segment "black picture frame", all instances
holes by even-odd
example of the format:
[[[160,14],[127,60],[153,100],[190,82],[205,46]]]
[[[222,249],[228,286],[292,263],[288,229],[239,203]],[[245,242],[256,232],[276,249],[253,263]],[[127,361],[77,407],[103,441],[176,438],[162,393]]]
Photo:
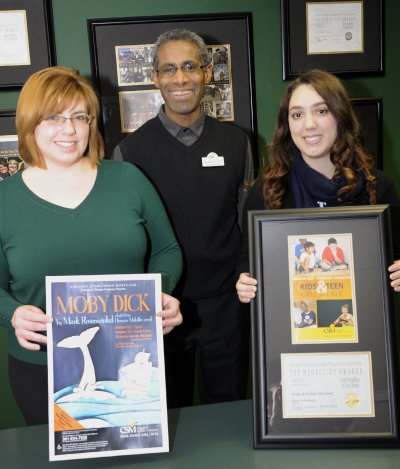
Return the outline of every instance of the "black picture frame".
[[[51,0],[0,0],[0,12],[14,11],[18,10],[26,12],[27,31],[29,42],[29,47],[30,65],[4,65],[0,66],[0,88],[18,88],[22,87],[26,80],[32,73],[55,64],[55,57],[54,40],[52,16],[52,5]]]
[[[319,68],[342,76],[361,75],[381,75],[384,71],[384,21],[383,0],[362,0],[363,10],[363,52],[345,53],[323,53],[307,55],[307,28],[306,5],[314,3],[325,4],[331,4],[348,2],[356,4],[356,0],[341,0],[337,2],[314,0],[281,0],[281,31],[282,53],[282,72],[284,81],[290,79],[310,69]]]
[[[6,110],[0,110],[0,157],[3,169],[5,163],[9,166],[9,162],[16,159],[18,171],[25,169],[25,164],[19,154],[17,133],[15,119],[15,110],[11,109]],[[0,170],[0,184],[9,174],[4,175],[2,170]]]
[[[391,236],[388,205],[347,207],[253,211],[249,213],[250,273],[257,278],[259,287],[257,295],[251,306],[252,324],[253,382],[254,448],[328,448],[359,447],[399,447],[398,356],[397,322],[393,290],[389,286],[387,267],[392,259]],[[346,237],[352,235],[353,245],[355,294],[357,310],[358,332],[357,342],[347,343],[327,343],[323,342],[303,343],[293,342],[292,334],[293,328],[290,292],[289,261],[289,236],[324,236],[328,233],[344,233]],[[303,353],[316,355],[343,353],[347,356],[354,353],[370,353],[372,364],[371,402],[374,407],[375,416],[348,416],[320,418],[306,414],[306,418],[284,418],[283,393],[281,360],[284,353],[293,357]]]
[[[153,44],[158,36],[164,31],[175,28],[183,28],[191,30],[198,34],[205,40],[206,44],[231,44],[232,79],[234,96],[235,118],[232,124],[239,126],[248,134],[255,153],[257,140],[255,97],[252,22],[252,15],[249,11],[239,13],[203,14],[170,16],[91,19],[87,20],[89,39],[92,74],[92,80],[98,92],[101,104],[102,113],[100,127],[104,137],[106,146],[106,156],[110,157],[113,149],[127,134],[121,132],[120,113],[118,98],[118,91],[154,89],[154,86],[145,85],[119,88],[116,67],[115,46],[122,45]]]
[[[17,134],[15,121],[15,110],[11,109],[7,109],[9,110],[0,110],[0,136],[12,135],[16,135]]]
[[[361,125],[363,131],[364,143],[366,150],[374,157],[376,168],[383,170],[383,97],[377,97],[375,98],[355,98],[351,99],[352,106]]]

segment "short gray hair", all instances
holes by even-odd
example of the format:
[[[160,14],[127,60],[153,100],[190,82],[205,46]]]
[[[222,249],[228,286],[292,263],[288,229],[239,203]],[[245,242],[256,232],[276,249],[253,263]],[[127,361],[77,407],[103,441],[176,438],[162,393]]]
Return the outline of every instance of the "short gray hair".
[[[201,65],[208,65],[209,61],[209,57],[206,45],[204,41],[200,36],[193,32],[185,29],[173,29],[165,32],[160,35],[156,41],[154,48],[153,55],[153,69],[157,71],[158,65],[158,51],[161,46],[168,42],[173,41],[185,41],[190,42],[194,44],[199,48],[199,52],[201,60]]]

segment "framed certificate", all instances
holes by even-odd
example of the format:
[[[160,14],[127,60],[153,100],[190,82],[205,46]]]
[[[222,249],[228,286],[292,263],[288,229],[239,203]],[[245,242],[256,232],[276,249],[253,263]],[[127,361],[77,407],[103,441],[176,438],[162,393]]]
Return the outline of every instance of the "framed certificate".
[[[54,65],[55,61],[55,55],[53,43],[52,15],[51,10],[51,0],[0,0],[0,88],[17,88],[22,87],[27,78],[33,73],[41,69]]]
[[[377,75],[383,73],[383,15],[382,0],[343,0],[337,1],[315,0],[281,0],[282,43],[283,61],[283,80],[290,79],[301,73],[314,68],[319,68],[342,75],[361,74]]]
[[[278,447],[382,447],[399,445],[398,398],[399,393],[397,324],[394,297],[389,285],[387,267],[393,261],[392,254],[389,209],[386,205],[357,207],[254,211],[249,213],[250,267],[252,275],[258,279],[258,294],[252,305],[254,443],[255,448]]]

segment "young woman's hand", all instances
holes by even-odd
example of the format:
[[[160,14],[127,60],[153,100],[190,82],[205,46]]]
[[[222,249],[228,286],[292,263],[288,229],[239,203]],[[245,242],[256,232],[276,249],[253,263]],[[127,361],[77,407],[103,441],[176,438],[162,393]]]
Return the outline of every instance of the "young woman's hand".
[[[16,337],[20,345],[27,350],[36,351],[40,351],[40,344],[47,344],[47,336],[41,333],[46,331],[47,323],[52,323],[52,318],[48,316],[38,307],[31,305],[22,305],[16,309],[12,317],[11,323],[15,330]]]
[[[388,270],[389,270],[390,274],[389,276],[391,280],[391,285],[396,292],[400,292],[400,260],[397,260],[390,266]]]
[[[250,277],[249,273],[245,272],[240,274],[239,278],[236,284],[236,288],[238,297],[241,303],[249,303],[251,299],[255,298],[257,290],[257,279]]]

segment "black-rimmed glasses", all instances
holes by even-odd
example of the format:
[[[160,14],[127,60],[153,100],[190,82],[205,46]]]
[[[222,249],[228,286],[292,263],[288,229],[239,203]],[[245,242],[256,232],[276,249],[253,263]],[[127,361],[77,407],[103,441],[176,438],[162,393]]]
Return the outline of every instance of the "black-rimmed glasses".
[[[174,77],[177,71],[180,70],[186,74],[190,75],[198,73],[206,67],[206,65],[202,65],[195,63],[190,62],[178,67],[174,65],[169,65],[161,67],[155,71],[160,75],[158,76],[171,78]]]

